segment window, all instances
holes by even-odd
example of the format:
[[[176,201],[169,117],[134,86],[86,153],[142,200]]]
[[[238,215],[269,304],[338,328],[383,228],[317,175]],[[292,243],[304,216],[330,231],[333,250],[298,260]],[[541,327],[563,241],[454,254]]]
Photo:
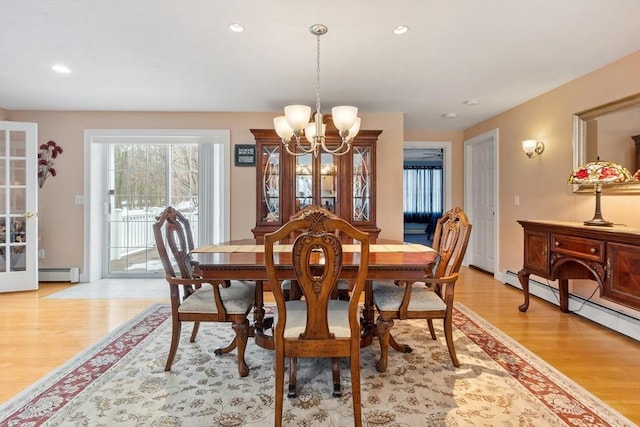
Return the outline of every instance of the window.
[[[443,210],[443,172],[442,167],[436,166],[404,166],[404,195],[403,199],[404,221],[412,223],[422,223],[427,224],[426,231],[428,234],[433,232],[437,219],[441,217]]]

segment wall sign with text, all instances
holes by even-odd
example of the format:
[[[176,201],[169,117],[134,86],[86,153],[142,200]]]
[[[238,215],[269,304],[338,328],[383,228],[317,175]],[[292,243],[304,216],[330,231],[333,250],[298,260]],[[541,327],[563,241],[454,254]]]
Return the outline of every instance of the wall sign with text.
[[[235,166],[256,166],[256,150],[255,145],[235,145]]]

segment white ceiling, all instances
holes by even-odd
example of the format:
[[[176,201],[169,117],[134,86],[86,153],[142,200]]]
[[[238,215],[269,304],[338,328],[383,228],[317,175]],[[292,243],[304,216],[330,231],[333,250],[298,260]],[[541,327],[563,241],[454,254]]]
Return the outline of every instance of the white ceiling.
[[[640,49],[640,0],[533,0],[389,1],[163,0],[0,0],[0,109],[78,110],[280,112],[283,106],[291,103],[315,104],[316,40],[307,27],[318,22],[327,25],[330,31],[321,38],[321,96],[323,113],[340,104],[357,105],[362,112],[404,112],[405,129],[462,130]],[[73,69],[67,76],[54,73],[50,67],[58,61]],[[392,35],[392,29],[401,23],[411,28],[404,36]],[[241,33],[229,32],[229,23],[241,23],[246,29]],[[479,99],[480,105],[464,105],[465,99]],[[456,112],[458,117],[445,120],[443,113]]]

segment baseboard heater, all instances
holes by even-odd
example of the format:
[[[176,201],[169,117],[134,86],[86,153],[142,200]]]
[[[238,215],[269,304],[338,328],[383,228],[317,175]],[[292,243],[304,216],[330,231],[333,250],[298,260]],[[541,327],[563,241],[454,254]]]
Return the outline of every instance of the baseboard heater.
[[[39,276],[38,278],[39,282],[68,282],[75,283],[79,282],[79,267],[59,267],[55,268],[39,268]]]

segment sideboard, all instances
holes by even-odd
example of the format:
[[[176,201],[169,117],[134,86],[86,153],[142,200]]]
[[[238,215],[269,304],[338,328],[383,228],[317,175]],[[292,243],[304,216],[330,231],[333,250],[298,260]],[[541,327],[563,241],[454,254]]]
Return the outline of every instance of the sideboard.
[[[524,302],[518,309],[523,312],[529,308],[529,276],[533,274],[551,280],[558,280],[560,309],[564,312],[568,312],[568,279],[591,279],[598,283],[601,297],[640,311],[640,229],[619,226],[609,227],[586,226],[581,223],[558,221],[538,221],[518,220],[524,230],[524,255],[523,268],[517,273],[524,292]]]

